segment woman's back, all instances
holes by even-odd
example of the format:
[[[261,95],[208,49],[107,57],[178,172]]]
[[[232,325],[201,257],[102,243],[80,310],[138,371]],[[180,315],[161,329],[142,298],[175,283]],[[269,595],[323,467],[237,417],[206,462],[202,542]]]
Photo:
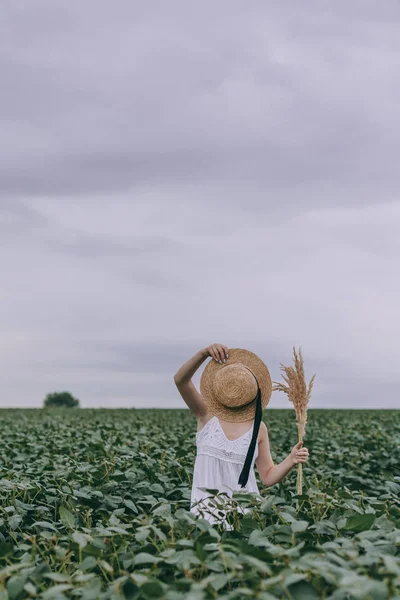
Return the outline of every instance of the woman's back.
[[[248,481],[244,489],[238,483],[253,432],[254,423],[245,433],[235,439],[228,439],[217,416],[213,416],[200,431],[196,432],[196,439],[197,453],[195,462],[191,498],[191,512],[199,514],[212,522],[219,521],[216,508],[211,506],[206,499],[210,494],[198,488],[216,489],[231,496],[233,491],[243,491],[259,493],[254,470],[254,463],[258,455],[258,444],[256,444]]]

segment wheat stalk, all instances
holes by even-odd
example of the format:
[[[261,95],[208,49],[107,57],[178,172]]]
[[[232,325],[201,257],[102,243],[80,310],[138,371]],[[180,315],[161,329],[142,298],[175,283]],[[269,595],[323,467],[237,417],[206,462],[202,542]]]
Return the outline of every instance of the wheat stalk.
[[[304,361],[300,347],[298,355],[294,346],[293,353],[294,366],[286,366],[281,363],[282,377],[285,383],[274,382],[273,391],[281,391],[287,394],[288,398],[293,404],[295,409],[298,432],[298,438],[301,442],[305,434],[305,430],[307,422],[307,409],[313,387],[315,377],[315,373],[307,386],[304,371]],[[297,494],[302,495],[302,485],[303,481],[302,474],[302,464],[298,463],[297,486]]]

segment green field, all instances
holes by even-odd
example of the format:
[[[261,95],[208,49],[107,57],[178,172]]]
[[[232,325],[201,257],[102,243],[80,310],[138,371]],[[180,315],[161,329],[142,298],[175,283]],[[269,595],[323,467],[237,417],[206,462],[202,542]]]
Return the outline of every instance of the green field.
[[[0,600],[38,597],[47,599],[80,598],[87,600],[100,598],[189,600],[258,598],[263,599],[393,599],[400,596],[400,411],[310,411],[305,445],[310,449],[310,461],[304,468],[304,489],[302,497],[295,497],[296,474],[294,470],[279,484],[267,489],[259,482],[262,500],[246,494],[234,500],[254,509],[244,517],[237,511],[230,516],[236,529],[227,532],[191,515],[188,509],[195,452],[195,419],[188,410],[49,410],[0,410]],[[283,459],[297,441],[294,411],[265,410],[264,417],[269,430],[272,453],[275,463]]]

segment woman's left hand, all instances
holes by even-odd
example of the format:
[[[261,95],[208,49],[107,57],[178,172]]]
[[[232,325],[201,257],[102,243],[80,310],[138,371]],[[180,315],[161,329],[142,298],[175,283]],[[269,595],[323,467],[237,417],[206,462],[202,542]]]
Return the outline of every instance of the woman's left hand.
[[[309,453],[307,448],[302,448],[303,442],[304,441],[300,441],[299,443],[294,446],[291,452],[290,456],[294,464],[303,463],[307,462],[309,457]]]

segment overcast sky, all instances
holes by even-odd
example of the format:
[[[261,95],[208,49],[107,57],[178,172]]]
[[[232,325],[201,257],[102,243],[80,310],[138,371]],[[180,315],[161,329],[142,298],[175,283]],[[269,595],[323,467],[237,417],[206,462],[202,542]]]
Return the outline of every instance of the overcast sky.
[[[40,407],[47,392],[67,389],[86,407],[185,407],[172,379],[175,372],[192,354],[214,342],[253,350],[267,363],[274,381],[280,378],[279,364],[291,364],[293,345],[303,348],[307,378],[317,374],[311,407],[400,407],[400,235],[400,126],[400,6],[397,1],[256,1],[246,3],[233,0],[205,1],[3,0],[0,18],[0,220],[2,284],[0,290],[0,406]],[[269,407],[290,407],[284,396],[275,391]]]

